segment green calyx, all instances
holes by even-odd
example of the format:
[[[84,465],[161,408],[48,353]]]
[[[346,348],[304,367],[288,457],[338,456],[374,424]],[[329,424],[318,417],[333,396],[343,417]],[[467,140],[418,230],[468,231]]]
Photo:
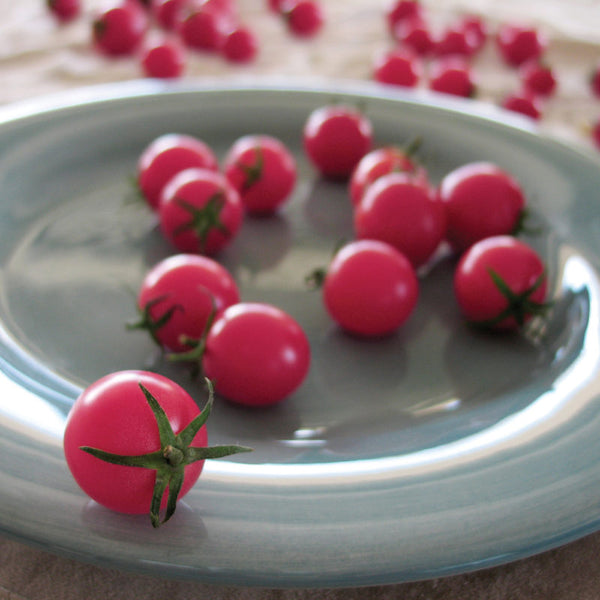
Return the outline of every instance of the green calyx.
[[[201,252],[205,252],[208,235],[214,230],[227,234],[230,232],[222,222],[220,217],[221,211],[225,203],[223,192],[217,192],[210,198],[205,205],[200,208],[192,204],[181,198],[176,199],[177,204],[190,215],[190,219],[175,229],[173,233],[176,236],[187,231],[192,231],[197,235],[199,243],[199,248]]]
[[[537,302],[531,298],[544,282],[546,278],[546,273],[542,272],[531,287],[520,293],[515,293],[501,276],[489,267],[488,272],[494,283],[497,288],[507,301],[507,307],[493,318],[480,321],[475,321],[471,323],[477,326],[485,328],[493,328],[507,319],[513,318],[518,327],[522,327],[529,318],[536,316],[544,316],[551,305],[551,302]]]
[[[155,452],[139,455],[121,455],[94,448],[83,446],[80,449],[100,459],[115,465],[152,469],[157,472],[150,508],[150,518],[153,527],[157,528],[172,517],[176,508],[176,502],[183,484],[185,467],[196,461],[219,458],[242,452],[252,451],[248,447],[233,445],[224,445],[209,447],[201,447],[191,446],[193,439],[208,419],[214,402],[214,390],[211,381],[206,379],[209,395],[205,406],[199,415],[195,418],[178,434],[174,433],[166,413],[148,389],[139,383],[140,388],[153,412],[158,428],[161,448]],[[161,501],[168,487],[168,500],[164,517],[161,521],[160,513]]]
[[[183,310],[182,305],[173,305],[166,310],[160,317],[156,318],[152,317],[152,310],[154,307],[167,299],[168,295],[162,295],[147,302],[143,308],[138,308],[138,320],[127,323],[125,327],[129,330],[146,330],[150,335],[152,339],[158,346],[162,348],[162,344],[158,338],[157,333],[172,317],[176,310]]]
[[[236,163],[236,166],[245,174],[245,179],[242,186],[244,191],[248,190],[250,188],[261,179],[264,167],[264,154],[262,149],[259,145],[254,148],[255,154],[255,159],[254,163],[247,165],[240,162]]]

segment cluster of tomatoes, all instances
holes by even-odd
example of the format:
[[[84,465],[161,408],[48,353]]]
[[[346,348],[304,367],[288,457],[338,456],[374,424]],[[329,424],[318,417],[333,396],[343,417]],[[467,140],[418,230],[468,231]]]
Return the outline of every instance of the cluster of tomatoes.
[[[323,176],[349,177],[348,189],[356,239],[337,251],[328,269],[317,274],[317,283],[322,284],[324,303],[330,315],[347,331],[364,336],[379,336],[392,333],[406,321],[416,305],[418,294],[418,271],[447,249],[461,256],[456,269],[454,290],[458,304],[466,318],[476,324],[494,329],[513,329],[521,326],[533,316],[544,313],[547,282],[544,263],[535,250],[514,236],[522,226],[526,208],[525,194],[515,178],[495,164],[480,162],[465,164],[446,174],[438,185],[432,185],[425,168],[416,161],[410,149],[395,147],[372,148],[373,128],[366,115],[353,108],[339,105],[320,108],[311,114],[304,129],[304,146],[309,157]]]
[[[242,301],[235,279],[214,256],[235,237],[246,213],[268,218],[282,208],[291,196],[297,178],[295,157],[281,141],[267,134],[246,135],[233,142],[220,164],[209,145],[190,135],[169,133],[152,140],[139,156],[137,171],[139,189],[177,252],[148,269],[137,296],[139,320],[130,327],[145,329],[171,359],[189,361],[198,366],[209,386],[209,401],[203,412],[180,385],[157,373],[136,370],[111,373],[89,386],[76,401],[68,418],[64,438],[65,457],[75,480],[90,497],[112,510],[129,513],[150,513],[152,524],[158,526],[173,515],[177,499],[189,491],[201,473],[204,460],[250,450],[239,446],[208,447],[205,424],[212,404],[213,389],[229,401],[248,406],[270,406],[285,399],[303,383],[310,366],[311,348],[301,325],[282,309],[267,303]],[[323,307],[339,326],[357,337],[370,338],[390,335],[409,319],[419,296],[419,269],[431,262],[444,246],[462,255],[456,268],[454,284],[458,305],[468,319],[491,329],[514,329],[545,310],[546,274],[542,260],[533,249],[512,235],[522,223],[526,199],[516,179],[491,163],[469,163],[450,171],[436,186],[408,148],[374,146],[373,126],[366,114],[345,104],[320,106],[309,114],[302,129],[303,149],[308,160],[323,177],[336,179],[348,186],[348,207],[353,210],[356,238],[337,249],[329,265],[311,278],[322,286]]]
[[[143,74],[149,77],[162,78],[176,78],[181,76],[185,68],[188,50],[221,54],[225,60],[234,63],[245,63],[253,61],[259,49],[259,42],[255,33],[242,19],[235,0],[114,0],[114,2],[96,13],[92,20],[92,40],[94,48],[107,57],[138,56]],[[315,0],[267,0],[267,9],[281,17],[286,27],[294,36],[307,37],[315,35],[323,25],[324,17],[320,3]],[[60,22],[70,22],[81,15],[81,0],[47,0],[48,7]]]

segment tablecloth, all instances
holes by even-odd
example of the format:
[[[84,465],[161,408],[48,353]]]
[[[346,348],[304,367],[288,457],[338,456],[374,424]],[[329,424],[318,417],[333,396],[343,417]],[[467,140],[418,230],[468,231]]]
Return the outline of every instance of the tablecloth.
[[[0,600],[157,598],[186,599],[198,598],[254,600],[259,598],[288,600],[308,598],[384,600],[389,598],[462,600],[555,599],[591,600],[600,597],[600,532],[550,551],[506,565],[433,580],[356,589],[281,590],[228,587],[185,581],[174,581],[102,568],[65,558],[8,538],[0,538]],[[321,1],[326,18],[324,28],[312,39],[300,39],[290,35],[282,20],[268,11],[263,0],[237,0],[240,17],[257,34],[260,45],[257,59],[248,64],[231,64],[218,55],[190,52],[184,78],[216,77],[226,79],[277,76],[311,78],[316,83],[334,78],[370,80],[374,56],[392,45],[382,15],[387,2],[380,0],[325,0]],[[544,104],[539,126],[559,138],[593,149],[589,127],[600,115],[600,100],[591,94],[588,77],[600,58],[600,3],[594,0],[503,0],[422,0],[433,25],[439,29],[464,14],[482,15],[492,31],[505,21],[536,27],[546,34],[549,46],[544,57],[555,71],[559,85],[556,94]],[[0,105],[98,83],[128,80],[142,77],[139,62],[133,58],[108,59],[94,51],[90,43],[92,14],[102,3],[85,1],[83,14],[72,23],[60,25],[51,17],[43,0],[0,0]],[[488,43],[475,63],[478,100],[496,104],[520,86],[516,70],[502,64],[492,43]]]

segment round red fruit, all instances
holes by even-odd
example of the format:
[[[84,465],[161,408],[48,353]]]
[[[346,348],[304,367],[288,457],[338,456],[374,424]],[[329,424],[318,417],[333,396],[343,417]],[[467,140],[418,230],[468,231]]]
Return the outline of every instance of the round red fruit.
[[[228,180],[237,190],[247,212],[251,214],[266,215],[274,213],[289,197],[294,188],[296,180],[296,165],[295,158],[282,141],[272,136],[261,134],[244,136],[235,141],[225,157],[223,164],[223,170]]]
[[[141,56],[141,64],[143,72],[146,77],[166,79],[172,79],[179,78],[183,73],[186,62],[186,56],[184,51],[177,41],[169,39],[161,39],[145,46]]]
[[[418,297],[418,282],[414,269],[408,259],[391,245],[375,240],[360,240],[346,245],[337,252],[327,271],[323,286],[323,300],[329,314],[344,330],[360,336],[373,337],[388,335],[397,330],[409,317],[413,311]]]
[[[226,33],[221,50],[226,60],[236,63],[247,63],[255,59],[258,51],[258,41],[253,31],[247,27],[243,26],[238,26]]]
[[[308,372],[310,363],[310,346],[305,334],[300,326],[287,312],[269,304],[244,302],[228,307],[214,323],[207,337],[202,362],[204,374],[214,381],[217,392],[232,402],[249,406],[266,406],[276,404],[289,396],[300,387]]]
[[[305,152],[314,165],[324,177],[339,178],[349,177],[359,160],[371,149],[373,141],[373,129],[370,119],[363,113],[357,109],[344,105],[329,105],[314,110],[309,116],[303,128],[303,140]]]
[[[415,87],[418,83],[422,76],[423,70],[420,57],[406,47],[399,47],[391,50],[387,50],[380,54],[375,58],[373,70],[373,76],[374,80],[380,83],[405,87]]]
[[[391,173],[408,173],[414,175],[423,185],[427,185],[428,178],[425,169],[420,166],[413,160],[411,151],[395,146],[388,146],[372,150],[363,156],[353,171],[349,183],[349,193],[352,205],[356,207],[361,200],[367,188],[375,181],[382,176]]]
[[[46,0],[49,10],[60,22],[65,23],[69,22],[77,18],[81,13],[81,0]]]
[[[282,14],[286,21],[289,31],[293,34],[300,37],[311,37],[317,34],[322,28],[324,21],[324,17],[321,5],[317,0],[291,0],[282,4]]]
[[[182,352],[190,349],[190,343],[200,340],[210,325],[213,318],[219,316],[224,309],[240,301],[240,295],[236,282],[227,269],[209,257],[192,254],[176,254],[157,263],[145,276],[139,289],[137,301],[140,317],[138,321],[129,325],[129,329],[144,329],[148,331],[156,343],[164,349],[174,352]]]
[[[144,9],[140,6],[131,2],[125,2],[106,9],[95,16],[92,23],[92,35],[94,46],[103,54],[113,56],[131,55],[139,48],[148,28],[148,19]]]
[[[168,133],[154,139],[143,151],[138,160],[137,169],[137,180],[139,188],[151,208],[157,209],[163,187],[177,173],[188,168],[203,168],[217,171],[219,166],[217,158],[211,148],[203,141],[193,136],[175,133]]]
[[[455,95],[462,97],[473,97],[476,92],[476,86],[470,64],[464,58],[456,56],[451,56],[434,61],[430,66],[430,73],[429,86],[431,90],[442,93]]]
[[[463,165],[446,174],[439,185],[439,197],[446,209],[446,238],[455,251],[461,252],[477,241],[492,236],[517,233],[522,223],[525,207],[525,195],[518,181],[507,172],[494,164],[486,162],[476,162]]]
[[[508,330],[522,327],[532,316],[544,314],[548,306],[546,302],[547,280],[545,266],[540,256],[527,244],[510,236],[494,236],[475,243],[461,258],[454,275],[454,290],[459,307],[465,317],[475,325],[498,330]]]
[[[206,169],[191,168],[178,173],[167,184],[163,190],[159,206],[159,221],[161,230],[165,237],[181,252],[215,255],[233,240],[241,227],[243,216],[243,208],[237,191],[221,173]]]
[[[513,66],[518,66],[529,60],[538,59],[542,56],[547,45],[546,39],[537,29],[529,27],[510,24],[504,24],[499,29],[496,40],[498,49],[501,56],[508,65]]]
[[[391,173],[376,180],[366,191],[361,201],[356,207],[354,213],[354,227],[357,238],[380,240],[393,246],[407,257],[414,267],[422,266],[431,258],[444,238],[445,230],[445,212],[443,206],[428,187],[417,181],[411,176],[405,173]]]

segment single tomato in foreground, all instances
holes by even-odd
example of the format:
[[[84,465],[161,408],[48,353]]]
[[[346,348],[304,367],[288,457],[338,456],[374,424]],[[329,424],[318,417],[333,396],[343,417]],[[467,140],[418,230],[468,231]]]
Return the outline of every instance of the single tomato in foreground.
[[[454,291],[460,309],[465,317],[473,324],[491,329],[506,330],[515,329],[525,324],[531,317],[544,314],[549,306],[546,302],[547,286],[547,278],[545,266],[541,258],[535,250],[525,243],[510,236],[494,236],[477,242],[464,253],[457,266],[454,277]]]
[[[289,314],[277,307],[264,303],[242,302],[227,308],[214,322],[206,338],[201,361],[202,369],[206,377],[214,381],[216,391],[230,401],[247,406],[267,406],[280,402],[294,392],[304,380],[308,372],[310,363],[310,348],[308,340],[300,325]]]
[[[438,194],[446,209],[446,238],[455,251],[461,252],[477,241],[492,236],[518,233],[523,221],[526,202],[525,195],[518,181],[507,171],[492,163],[486,162],[472,162],[460,166],[445,175],[440,184]]]
[[[351,333],[368,337],[383,336],[393,333],[408,319],[416,305],[418,294],[418,281],[413,267],[408,259],[391,245],[376,240],[362,240],[346,244],[337,252],[327,270],[323,284],[323,300],[328,313],[342,328]]]
[[[181,252],[214,255],[230,243],[236,236],[241,226],[243,218],[243,208],[238,192],[222,174],[208,169],[192,168],[178,173],[168,182],[162,192],[159,207],[159,220],[160,228],[166,239]]]
[[[205,459],[220,457],[249,449],[235,446],[207,447],[207,434],[205,425],[212,402],[211,392],[205,409],[201,412],[196,403],[186,391],[170,379],[156,373],[132,370],[112,373],[101,378],[84,390],[73,405],[66,423],[63,444],[66,461],[74,478],[83,491],[98,503],[114,511],[132,514],[149,513],[154,527],[169,519],[175,510],[176,500],[186,495],[201,475]],[[162,522],[159,513],[165,507],[166,513]]]
[[[176,254],[161,261],[151,268],[145,276],[139,289],[137,301],[140,317],[136,322],[128,324],[128,329],[146,329],[159,346],[174,352],[181,352],[189,348],[184,339],[197,340],[201,338],[214,316],[221,314],[224,309],[240,300],[239,290],[233,277],[225,267],[208,257],[195,254]]]
[[[266,215],[274,213],[289,197],[294,187],[296,180],[296,163],[292,154],[280,140],[270,135],[245,135],[235,141],[224,159],[223,170],[226,177],[239,193],[242,203],[249,214]]]

